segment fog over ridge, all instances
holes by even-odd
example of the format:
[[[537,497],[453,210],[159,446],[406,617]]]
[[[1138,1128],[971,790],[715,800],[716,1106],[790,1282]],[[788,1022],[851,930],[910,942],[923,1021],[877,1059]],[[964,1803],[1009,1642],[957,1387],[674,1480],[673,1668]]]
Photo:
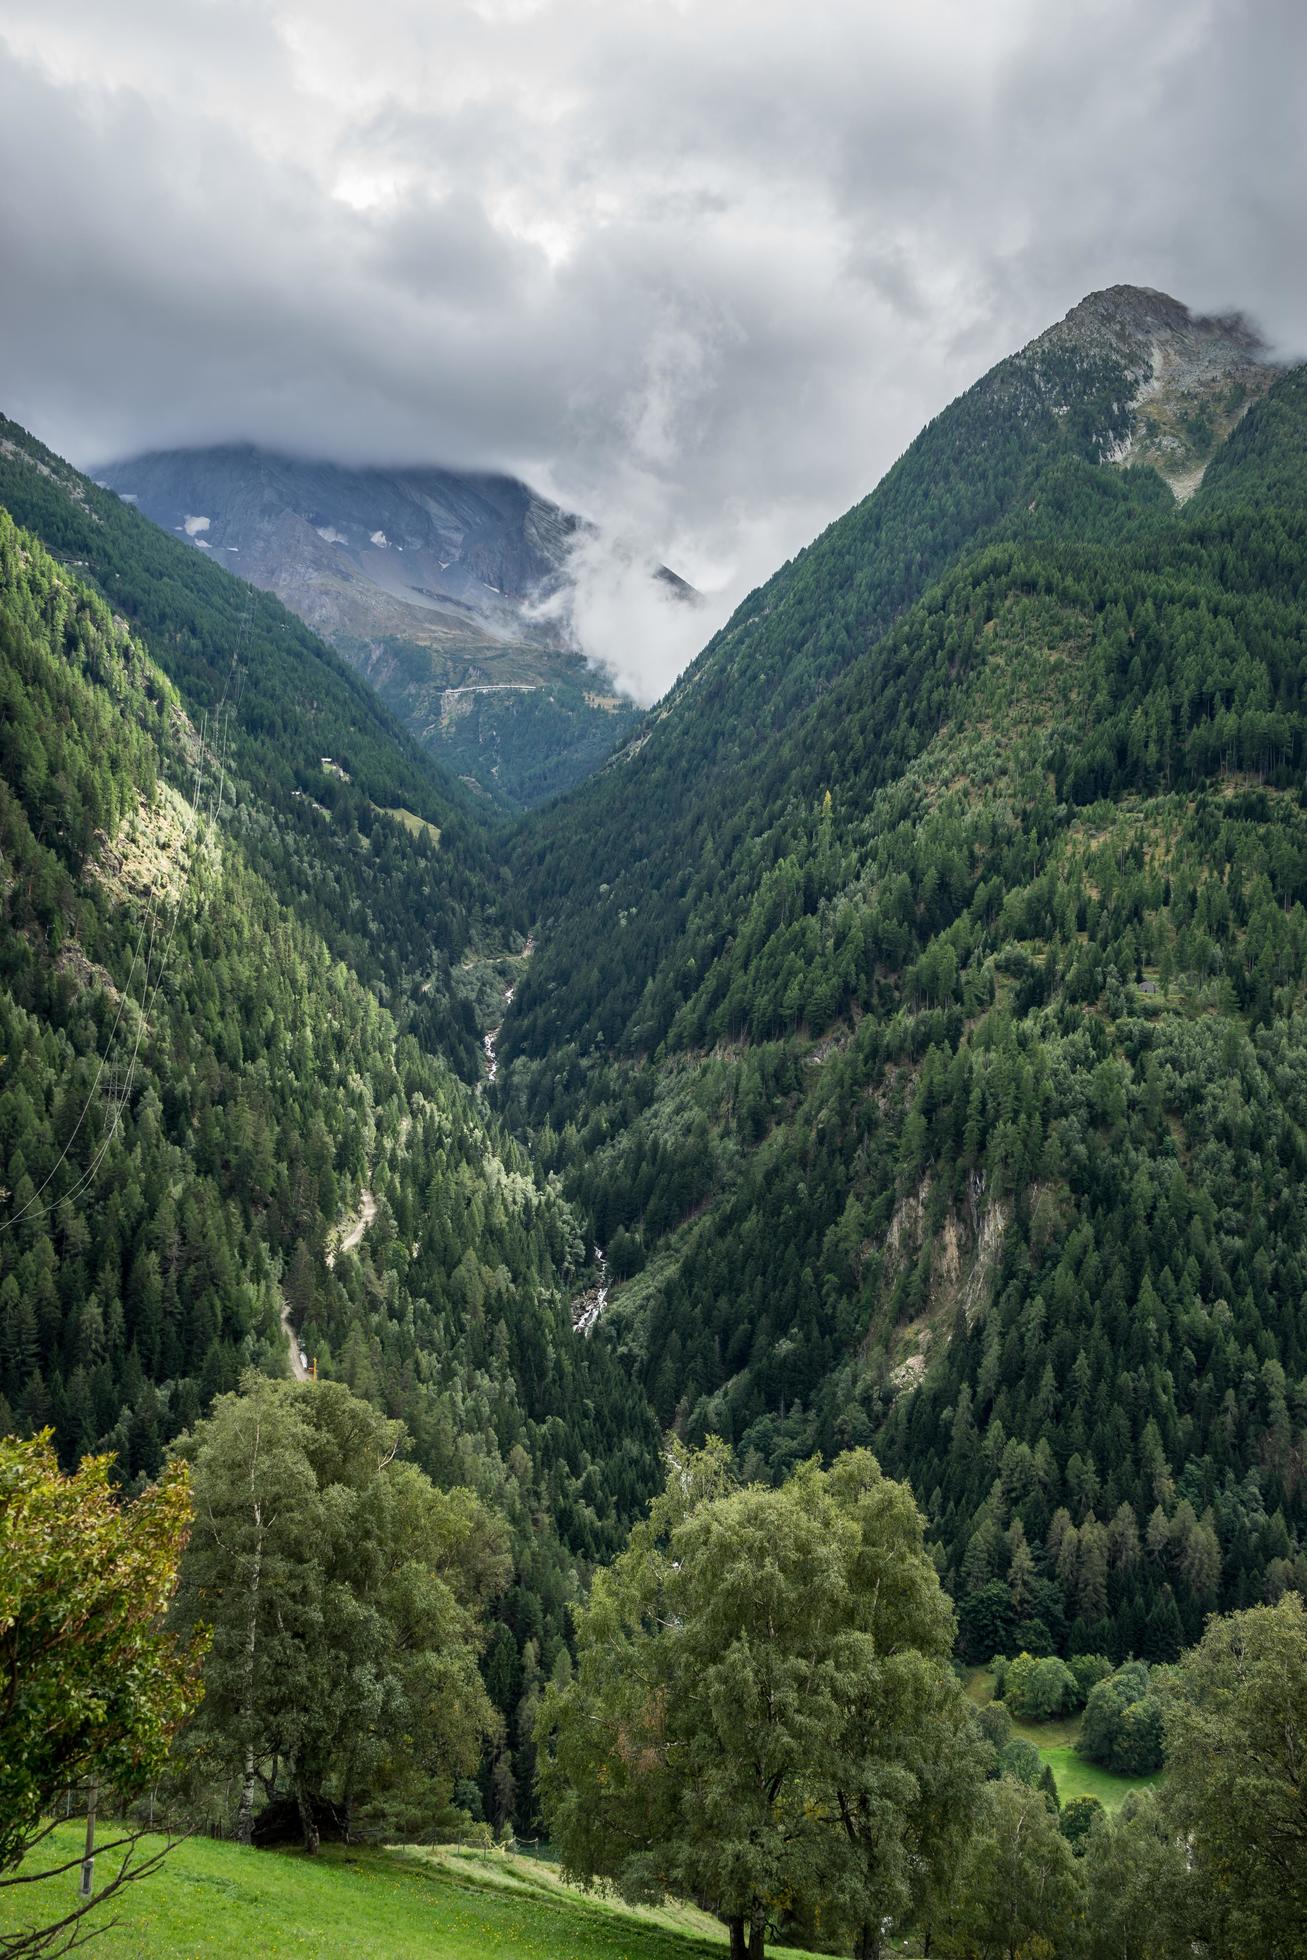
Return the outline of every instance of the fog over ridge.
[[[508,470],[599,524],[601,542],[580,547],[575,616],[584,643],[645,700],[660,692],[738,597],[871,486],[929,416],[994,361],[1059,317],[1089,289],[1125,280],[1166,289],[1206,313],[1246,309],[1283,350],[1307,346],[1300,198],[1307,167],[1307,25],[1290,0],[1162,0],[1144,9],[1109,0],[1054,14],[1025,0],[901,7],[753,0],[455,0],[435,11],[415,0],[378,0],[363,19],[340,0],[120,0],[0,0],[0,341],[6,353],[2,407],[84,466],[147,447],[239,440],[346,461]],[[710,595],[701,613],[654,598],[646,618],[625,583],[632,539]]]

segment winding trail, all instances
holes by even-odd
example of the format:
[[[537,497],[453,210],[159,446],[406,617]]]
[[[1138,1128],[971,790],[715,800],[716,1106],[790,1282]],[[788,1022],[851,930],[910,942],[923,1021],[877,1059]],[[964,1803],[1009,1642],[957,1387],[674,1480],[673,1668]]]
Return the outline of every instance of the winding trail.
[[[366,1231],[377,1215],[377,1204],[371,1189],[364,1188],[360,1195],[360,1206],[358,1215],[342,1235],[337,1245],[327,1251],[326,1264],[329,1270],[333,1269],[339,1254],[352,1251],[359,1245]]]
[[[290,1367],[293,1380],[307,1382],[311,1377],[311,1372],[291,1321],[289,1304],[283,1292],[281,1296],[280,1314],[281,1324],[287,1340]]]

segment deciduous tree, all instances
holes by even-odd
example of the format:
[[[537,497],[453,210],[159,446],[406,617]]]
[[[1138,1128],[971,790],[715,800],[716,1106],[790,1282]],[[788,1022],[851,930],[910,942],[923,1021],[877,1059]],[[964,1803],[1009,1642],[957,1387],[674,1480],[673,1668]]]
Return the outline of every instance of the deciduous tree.
[[[1064,1954],[1078,1937],[1084,1914],[1084,1885],[1077,1861],[1041,1791],[1004,1776],[985,1785],[979,1823],[939,1927],[942,1952],[961,1960],[1028,1960],[1028,1956]]]
[[[821,1902],[825,1926],[843,1925],[871,1952],[882,1916],[907,1911],[963,1833],[981,1751],[948,1664],[953,1618],[922,1546],[920,1521],[908,1491],[884,1478],[867,1452],[848,1452],[827,1472],[805,1464],[780,1488],[734,1487],[724,1446],[713,1444],[697,1455],[674,1454],[667,1489],[614,1565],[597,1575],[589,1605],[578,1618],[578,1673],[544,1697],[539,1733],[551,1746],[542,1771],[546,1816],[569,1869],[586,1882],[607,1877],[631,1898],[678,1892],[708,1901],[729,1928],[733,1956],[761,1955],[767,1932],[787,1908]]]
[[[467,1490],[441,1491],[413,1466],[397,1460],[405,1432],[337,1383],[295,1384],[251,1377],[242,1393],[222,1397],[185,1446],[193,1462],[198,1521],[184,1564],[178,1611],[183,1620],[205,1617],[215,1628],[202,1725],[209,1747],[238,1772],[242,1784],[237,1831],[249,1838],[257,1782],[269,1797],[288,1787],[299,1808],[307,1849],[317,1849],[317,1806],[329,1797],[349,1820],[353,1807],[419,1774],[430,1782],[432,1809],[440,1809],[456,1776],[475,1769],[482,1739],[498,1726],[477,1667],[483,1609],[507,1578],[503,1528]]]
[[[122,1503],[112,1484],[110,1457],[86,1458],[72,1475],[60,1472],[48,1433],[31,1440],[0,1439],[0,1888],[26,1884],[33,1873],[14,1869],[50,1833],[46,1815],[68,1787],[87,1778],[124,1800],[135,1796],[159,1774],[174,1732],[199,1699],[198,1671],[203,1635],[180,1639],[162,1626],[192,1516],[187,1474],[180,1465],[131,1503]],[[63,1948],[83,1914],[158,1861],[131,1862],[136,1834],[128,1832],[103,1849],[126,1852],[113,1879],[61,1922],[0,1938],[0,1952],[31,1955]]]
[[[1204,1929],[1226,1954],[1280,1960],[1307,1952],[1307,1613],[1298,1594],[1287,1594],[1274,1607],[1256,1607],[1211,1621],[1200,1644],[1186,1655],[1170,1674],[1163,1703],[1168,1767],[1164,1807],[1190,1848],[1196,1878],[1204,1886],[1220,1925]]]

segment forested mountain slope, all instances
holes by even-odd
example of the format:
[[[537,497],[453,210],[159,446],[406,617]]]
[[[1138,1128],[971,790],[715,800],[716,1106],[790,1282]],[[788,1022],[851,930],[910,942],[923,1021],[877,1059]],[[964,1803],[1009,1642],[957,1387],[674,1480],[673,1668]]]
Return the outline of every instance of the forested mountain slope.
[[[656,1045],[749,883],[743,807],[770,813],[789,795],[793,761],[807,762],[813,740],[839,739],[838,706],[812,704],[874,649],[887,628],[953,564],[988,539],[1063,526],[1061,508],[1047,494],[1073,464],[1165,450],[1185,483],[1247,408],[1277,377],[1251,330],[1235,322],[1194,320],[1176,301],[1140,289],[1116,288],[1083,301],[1067,318],[988,374],[925,429],[874,492],[748,598],[687,671],[606,774],[520,834],[519,864],[552,929],[508,1031],[509,1045],[537,1045],[531,1018],[533,1001],[548,998],[544,1037]],[[642,921],[638,933],[594,933],[591,910],[600,885],[605,908],[614,919],[638,902]],[[905,730],[889,722],[870,737],[888,744],[873,766],[892,772],[901,762]],[[1102,517],[1108,534],[1129,520],[1123,504]],[[858,667],[860,693],[876,688],[877,674]]]
[[[1164,296],[1117,288],[1089,300],[935,421],[873,495],[745,604],[617,765],[519,837],[517,864],[539,915],[540,949],[504,1028],[506,1108],[589,1214],[617,1281],[606,1316],[662,1418],[692,1437],[720,1431],[753,1469],[776,1472],[811,1451],[870,1441],[926,1506],[971,1653],[1042,1644],[1172,1655],[1212,1608],[1266,1596],[1306,1577],[1307,1167],[1307,810],[1301,788],[1307,753],[1307,373],[1271,369],[1240,322],[1195,320]]]
[[[379,987],[471,1076],[477,1064],[473,1019],[453,1003],[450,968],[480,936],[500,943],[517,923],[504,897],[484,820],[462,787],[423,754],[339,657],[283,607],[176,541],[58,459],[15,425],[0,418],[0,503],[146,637],[151,655],[178,686],[194,719],[222,711],[228,726],[233,817],[274,890],[358,973]]]
[[[0,1182],[0,1431],[53,1425],[66,1462],[88,1449],[113,1449],[128,1480],[156,1473],[165,1447],[249,1366],[284,1374],[289,1342],[407,1423],[418,1460],[441,1480],[470,1482],[510,1519],[517,1568],[487,1659],[488,1683],[508,1722],[494,1786],[500,1815],[529,1810],[530,1732],[515,1716],[562,1645],[565,1606],[588,1562],[611,1551],[657,1476],[657,1435],[645,1401],[606,1346],[573,1340],[568,1293],[583,1250],[576,1217],[455,1071],[475,1062],[475,1028],[451,962],[513,945],[513,922],[477,821],[332,653],[283,612],[101,493],[7,426],[1,495],[28,529],[0,508]],[[336,1249],[366,1190],[376,1214],[350,1251]]]

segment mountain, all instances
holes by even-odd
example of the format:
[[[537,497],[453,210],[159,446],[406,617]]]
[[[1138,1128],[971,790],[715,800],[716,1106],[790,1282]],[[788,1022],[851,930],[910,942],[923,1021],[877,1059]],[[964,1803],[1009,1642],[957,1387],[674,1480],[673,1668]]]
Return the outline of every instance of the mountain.
[[[53,1425],[64,1461],[109,1448],[129,1483],[155,1475],[167,1446],[251,1368],[279,1375],[311,1365],[405,1419],[417,1460],[437,1478],[474,1486],[509,1522],[516,1568],[487,1653],[488,1678],[508,1725],[503,1772],[530,1817],[532,1755],[517,1703],[563,1648],[566,1606],[594,1560],[612,1553],[658,1476],[657,1433],[645,1400],[606,1345],[572,1338],[570,1298],[583,1254],[577,1215],[488,1108],[482,1087],[480,1000],[498,1001],[523,960],[523,924],[474,801],[416,745],[340,658],[283,608],[98,488],[9,422],[0,425],[0,1433]]]
[[[933,420],[871,495],[748,599],[603,773],[518,832],[513,869],[534,912],[538,949],[501,1034],[500,1106],[586,1215],[606,1258],[604,1323],[664,1421],[691,1439],[722,1433],[756,1475],[861,1441],[913,1480],[974,1657],[1025,1645],[1168,1655],[1199,1633],[1204,1613],[1303,1583],[1307,1521],[1307,1003],[1307,721],[1307,371],[1277,367],[1242,320],[1197,318],[1164,294],[1119,287],[1092,296]]]
[[[0,1181],[0,1425],[54,1423],[63,1453],[111,1445],[134,1478],[244,1369],[315,1365],[406,1420],[424,1466],[476,1485],[510,1520],[516,1574],[486,1657],[520,1822],[531,1818],[531,1698],[566,1646],[568,1607],[658,1481],[660,1430],[725,1437],[751,1477],[864,1442],[914,1485],[970,1658],[1018,1648],[1172,1656],[1208,1614],[1307,1582],[1307,369],[1277,367],[1242,320],[1197,318],[1165,295],[1121,287],[1091,297],[938,415],[871,494],[751,596],[607,764],[561,799],[505,827],[297,617],[219,565],[216,503],[200,550],[0,423]]]
[[[509,809],[527,807],[578,781],[605,758],[636,720],[636,712],[578,652],[567,623],[568,555],[585,526],[513,478],[428,469],[349,468],[280,455],[246,445],[153,452],[108,465],[102,479],[151,519],[275,595],[363,673],[401,720],[452,769]],[[667,572],[674,589],[690,591]]]

